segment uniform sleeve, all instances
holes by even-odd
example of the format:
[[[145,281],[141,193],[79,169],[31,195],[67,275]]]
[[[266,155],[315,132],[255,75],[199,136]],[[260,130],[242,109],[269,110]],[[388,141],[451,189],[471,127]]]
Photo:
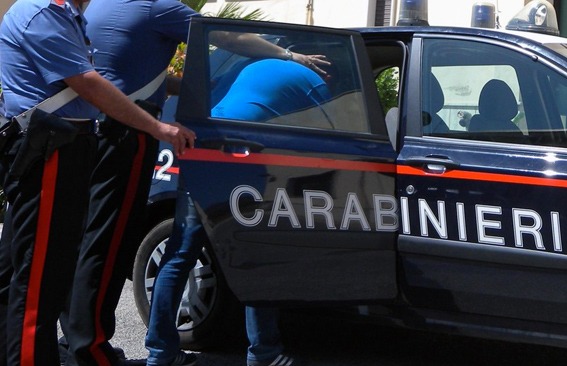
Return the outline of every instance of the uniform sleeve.
[[[29,23],[27,28],[24,32],[24,40],[23,45],[31,60],[37,67],[46,82],[50,84],[68,77],[81,74],[94,69],[89,59],[88,48],[80,29],[76,28],[71,18],[66,14],[64,9],[50,8],[42,9]]]
[[[190,21],[193,16],[200,16],[200,14],[178,0],[160,0],[153,3],[151,13],[154,22],[153,27],[155,31],[162,34],[168,38],[177,40],[179,42],[186,42],[187,40],[188,32]]]

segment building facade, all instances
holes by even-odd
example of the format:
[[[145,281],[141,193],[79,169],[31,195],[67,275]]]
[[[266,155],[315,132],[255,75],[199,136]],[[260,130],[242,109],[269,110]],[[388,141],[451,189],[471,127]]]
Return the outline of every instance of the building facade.
[[[249,10],[260,9],[266,14],[267,20],[300,24],[306,24],[341,28],[390,25],[396,25],[399,7],[401,0],[247,0],[209,0],[202,11],[213,15],[221,8],[228,3],[239,2],[244,8]],[[480,0],[428,0],[428,19],[430,25],[449,26],[470,26],[473,5],[480,2]],[[500,25],[504,25],[531,0],[484,0],[482,1],[494,4],[498,12]],[[562,36],[567,36],[567,0],[548,0],[555,5]],[[0,5],[0,18],[14,1],[14,0],[1,0]]]
[[[239,2],[246,10],[261,9],[267,16],[267,20],[277,21],[300,24],[308,24],[341,28],[390,25],[396,25],[401,0],[249,0],[240,0]],[[428,0],[428,19],[430,25],[443,26],[470,26],[473,6],[481,0]],[[499,18],[499,23],[504,27],[510,19],[520,11],[530,0],[483,0],[483,2],[495,4]],[[214,14],[226,4],[234,2],[233,0],[209,0],[202,11]],[[561,0],[547,0],[555,6],[560,27],[562,23],[567,24],[567,20],[562,22]]]

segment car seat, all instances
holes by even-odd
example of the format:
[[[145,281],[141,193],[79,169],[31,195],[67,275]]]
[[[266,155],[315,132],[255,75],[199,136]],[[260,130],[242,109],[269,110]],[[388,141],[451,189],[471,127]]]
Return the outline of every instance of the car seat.
[[[423,92],[423,108],[424,108],[422,116],[423,120],[423,135],[429,135],[448,132],[449,130],[447,125],[437,113],[443,108],[445,101],[442,89],[436,77],[432,74],[430,74],[430,79],[429,88]]]
[[[469,128],[469,132],[506,132],[519,133],[523,135],[521,131],[518,127],[512,120],[518,113],[518,106],[515,95],[510,88],[504,81],[496,79],[492,79],[485,84],[481,91],[479,99],[478,108],[479,113],[473,116],[470,121]]]

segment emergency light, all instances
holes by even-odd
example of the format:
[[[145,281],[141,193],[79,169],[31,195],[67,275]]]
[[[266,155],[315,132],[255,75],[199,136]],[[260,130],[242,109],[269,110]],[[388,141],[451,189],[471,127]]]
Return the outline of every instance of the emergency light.
[[[428,26],[428,0],[401,0],[400,6],[399,19],[397,23],[398,26]]]
[[[495,12],[495,8],[494,4],[486,2],[481,2],[474,4],[472,9],[471,24],[472,27],[489,28],[495,28],[496,24]]]
[[[559,35],[559,31],[556,12],[552,4],[546,0],[533,0],[526,5],[515,17],[510,20],[506,27],[509,30],[514,30],[527,31],[555,35]]]

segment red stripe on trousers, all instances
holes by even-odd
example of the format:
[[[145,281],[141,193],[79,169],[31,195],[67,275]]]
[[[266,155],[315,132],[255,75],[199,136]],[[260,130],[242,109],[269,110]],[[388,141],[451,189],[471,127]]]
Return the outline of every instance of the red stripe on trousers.
[[[97,366],[105,366],[110,365],[109,361],[98,345],[106,341],[106,338],[101,321],[101,311],[102,307],[112,274],[116,259],[117,253],[121,243],[124,232],[137,191],[140,174],[143,164],[146,147],[146,135],[143,133],[138,133],[138,150],[134,159],[124,199],[119,214],[113,235],[111,241],[109,251],[105,262],[99,290],[96,303],[95,314],[95,341],[90,347],[92,356],[97,362]]]
[[[44,270],[50,231],[51,219],[53,209],[58,167],[58,152],[57,149],[44,165],[38,220],[32,258],[28,288],[26,300],[23,328],[21,347],[21,366],[33,366],[35,361],[34,355],[35,351],[36,333],[38,310],[40,295],[42,275]]]

